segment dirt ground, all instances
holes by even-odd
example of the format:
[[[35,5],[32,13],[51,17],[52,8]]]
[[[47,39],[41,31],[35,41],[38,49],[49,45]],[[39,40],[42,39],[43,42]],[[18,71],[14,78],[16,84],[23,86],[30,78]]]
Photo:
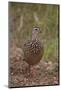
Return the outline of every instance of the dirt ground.
[[[20,53],[18,54],[18,51],[21,51],[21,50],[19,47],[17,51],[17,47],[15,50],[15,51],[12,51],[12,56],[10,56],[10,63],[9,67],[10,65],[9,70],[9,87],[14,87],[29,86],[44,85],[58,85],[59,84],[59,80],[57,79],[59,79],[58,74],[58,64],[57,63],[53,63],[50,61],[51,62],[46,62],[45,59],[44,61],[42,57],[42,61],[41,59],[40,62],[36,65],[32,66],[31,65],[29,70],[29,66],[24,60],[23,62],[22,58],[23,57],[18,55],[20,54],[21,55],[21,53]],[[14,52],[16,51],[16,52],[14,55],[13,52]]]

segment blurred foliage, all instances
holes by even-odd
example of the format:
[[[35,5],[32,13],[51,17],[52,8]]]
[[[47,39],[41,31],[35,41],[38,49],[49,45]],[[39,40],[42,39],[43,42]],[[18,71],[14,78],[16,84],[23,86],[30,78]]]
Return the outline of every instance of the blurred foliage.
[[[32,32],[32,30],[34,26],[39,27],[40,27],[41,33],[39,33],[39,39],[43,42],[44,48],[44,60],[48,60],[55,61],[55,63],[58,59],[58,31],[59,33],[58,27],[58,23],[59,25],[58,20],[58,13],[59,15],[58,7],[60,6],[56,5],[40,4],[34,4],[30,3],[32,4],[24,3],[17,3],[11,2],[13,3],[9,3],[9,23],[10,29],[9,27],[10,31],[10,39],[14,41],[19,47],[21,47],[24,41],[31,38]],[[23,20],[21,29],[18,31],[18,27],[20,26],[20,16],[23,16]],[[36,12],[36,16],[38,17],[36,17],[38,20],[38,22],[36,21],[34,15]]]
[[[58,40],[56,39],[49,41],[46,46],[45,50],[44,55],[47,60],[51,60],[52,61],[56,60],[56,57],[58,60],[57,56],[58,58]]]

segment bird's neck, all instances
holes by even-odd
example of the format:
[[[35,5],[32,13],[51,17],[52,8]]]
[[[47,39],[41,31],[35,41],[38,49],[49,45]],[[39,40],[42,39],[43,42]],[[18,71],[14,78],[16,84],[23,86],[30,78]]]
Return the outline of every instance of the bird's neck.
[[[36,36],[38,36],[37,33],[32,33],[32,40],[37,40],[38,37]]]

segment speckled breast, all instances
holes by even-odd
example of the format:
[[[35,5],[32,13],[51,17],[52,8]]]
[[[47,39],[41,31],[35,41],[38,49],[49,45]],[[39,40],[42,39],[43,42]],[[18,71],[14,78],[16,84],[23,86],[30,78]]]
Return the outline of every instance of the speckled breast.
[[[41,59],[43,55],[43,47],[40,41],[38,40],[31,40],[33,41],[30,40],[28,41],[24,44],[24,49],[23,47],[24,51],[24,55],[25,59],[24,59],[28,64],[33,65],[38,63]]]

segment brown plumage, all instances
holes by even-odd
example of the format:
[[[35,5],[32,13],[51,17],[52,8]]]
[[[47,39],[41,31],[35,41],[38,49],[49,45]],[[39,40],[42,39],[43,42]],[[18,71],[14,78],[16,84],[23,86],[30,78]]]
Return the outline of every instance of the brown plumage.
[[[29,65],[33,65],[38,63],[41,59],[43,55],[43,47],[40,41],[38,40],[31,40],[27,41],[24,45],[24,55],[25,59],[24,59]]]
[[[24,45],[24,49],[23,47],[24,53],[24,59],[29,65],[33,65],[38,63],[41,59],[43,55],[43,47],[41,41],[38,40],[37,37],[38,32],[40,31],[39,28],[34,28],[32,32],[32,39],[25,42]]]

